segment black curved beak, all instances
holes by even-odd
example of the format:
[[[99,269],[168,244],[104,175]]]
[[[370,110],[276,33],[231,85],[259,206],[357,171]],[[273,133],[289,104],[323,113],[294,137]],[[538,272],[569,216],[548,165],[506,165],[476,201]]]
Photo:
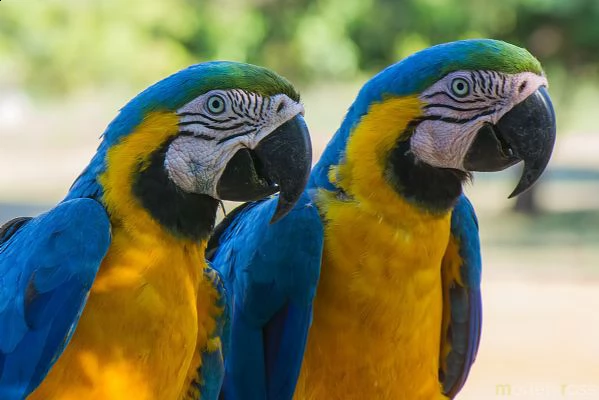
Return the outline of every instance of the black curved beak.
[[[300,113],[292,119],[283,124],[265,138],[253,149],[243,149],[238,151],[228,163],[217,185],[217,193],[220,199],[235,201],[256,201],[280,191],[276,210],[270,222],[273,223],[279,220],[291,210],[301,195],[309,178],[312,159],[311,143],[308,129]]]
[[[555,142],[556,136],[556,120],[554,110],[546,87],[540,87],[537,91],[515,106],[494,125],[486,124],[480,129],[464,160],[464,167],[470,171],[493,172],[503,170],[523,160],[524,166],[521,178],[509,198],[516,196],[528,189],[537,181],[549,163]]]

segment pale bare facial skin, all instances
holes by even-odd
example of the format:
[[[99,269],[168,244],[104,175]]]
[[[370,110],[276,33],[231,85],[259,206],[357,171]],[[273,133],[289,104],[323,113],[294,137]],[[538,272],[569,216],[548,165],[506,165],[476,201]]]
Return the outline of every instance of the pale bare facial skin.
[[[504,74],[493,71],[459,71],[449,74],[422,93],[420,99],[424,104],[424,120],[418,124],[411,138],[411,150],[417,159],[434,167],[455,169],[466,171],[463,164],[465,157],[479,130],[486,123],[495,124],[516,105],[528,97],[542,86],[549,86],[546,77],[529,72],[514,74]]]
[[[217,199],[217,184],[227,164],[237,151],[243,148],[253,149],[267,136],[279,127],[299,114],[304,114],[303,105],[282,94],[269,97],[237,89],[231,90],[213,90],[193,100],[176,111],[179,117],[180,134],[168,147],[165,159],[165,168],[170,179],[182,190],[190,193],[205,194]]]

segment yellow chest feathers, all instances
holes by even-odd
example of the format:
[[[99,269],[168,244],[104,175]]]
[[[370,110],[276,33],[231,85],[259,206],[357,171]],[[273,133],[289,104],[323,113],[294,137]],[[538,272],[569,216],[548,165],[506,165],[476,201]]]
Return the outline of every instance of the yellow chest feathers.
[[[150,237],[133,238],[118,228],[113,234],[113,241],[91,291],[90,296],[72,340],[44,382],[33,395],[31,399],[178,399],[185,390],[184,384],[199,365],[194,355],[205,346],[209,335],[215,327],[215,317],[219,311],[213,306],[216,293],[203,274],[204,245],[178,245]]]
[[[408,223],[402,224],[402,220],[392,223],[363,210],[357,203],[332,200],[326,210],[325,244],[320,283],[315,303],[314,320],[310,331],[307,351],[296,398],[301,399],[426,399],[441,399],[438,374],[442,313],[441,263],[449,238],[449,215],[417,223],[407,215]]]

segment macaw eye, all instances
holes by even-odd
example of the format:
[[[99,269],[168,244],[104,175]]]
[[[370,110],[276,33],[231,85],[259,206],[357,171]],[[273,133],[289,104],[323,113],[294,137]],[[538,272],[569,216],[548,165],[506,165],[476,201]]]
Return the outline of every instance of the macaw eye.
[[[454,95],[458,97],[463,97],[467,96],[470,92],[470,86],[468,81],[462,78],[456,78],[452,81],[451,85],[451,89]]]
[[[225,102],[224,100],[221,96],[215,95],[209,98],[207,102],[207,108],[209,112],[215,115],[222,114],[225,110]]]

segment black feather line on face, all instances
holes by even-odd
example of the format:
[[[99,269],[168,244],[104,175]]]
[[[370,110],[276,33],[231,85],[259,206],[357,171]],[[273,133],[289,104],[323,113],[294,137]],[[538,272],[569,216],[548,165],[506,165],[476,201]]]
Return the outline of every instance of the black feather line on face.
[[[456,103],[465,104],[471,104],[476,103],[485,102],[488,100],[487,99],[479,97],[475,95],[470,99],[465,100],[463,99],[458,99],[454,97],[448,93],[444,91],[439,91],[426,95],[422,96],[426,99],[428,99],[441,95],[448,98]]]
[[[132,190],[134,195],[138,198],[142,205],[157,222],[177,237],[196,241],[207,240],[214,227],[218,205],[218,200],[204,194],[187,193],[178,188],[168,176],[164,166],[165,158],[168,147],[174,138],[167,142],[151,156],[150,163],[146,169],[142,170],[140,164]]]
[[[485,116],[495,113],[495,109],[488,109],[488,110],[477,114],[469,118],[461,118],[447,117],[440,115],[429,115],[419,118],[419,122],[426,120],[441,121],[449,123],[460,124],[464,124]]]

